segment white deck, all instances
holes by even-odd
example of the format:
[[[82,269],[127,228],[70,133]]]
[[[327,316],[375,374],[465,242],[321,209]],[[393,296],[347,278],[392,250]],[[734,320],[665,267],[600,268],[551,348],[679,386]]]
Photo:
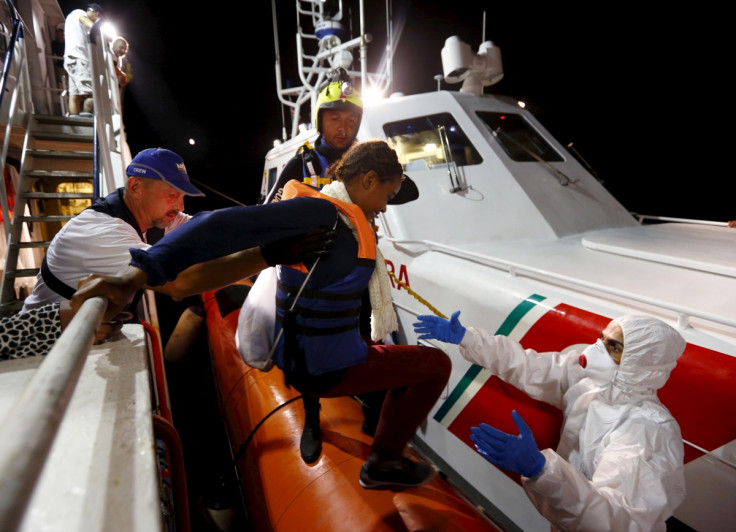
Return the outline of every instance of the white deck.
[[[464,245],[461,249],[490,260],[513,265],[519,269],[528,269],[559,280],[569,280],[571,285],[597,288],[637,300],[697,314],[718,317],[732,327],[736,320],[736,311],[733,306],[733,294],[736,290],[736,230],[731,228],[670,223],[650,226],[602,230],[551,241],[487,243]],[[461,267],[452,261],[447,264],[435,254],[430,254],[432,260],[441,260],[431,268],[447,272]],[[413,262],[416,277],[418,264],[430,261],[426,255]],[[463,291],[463,285],[453,286],[453,291]],[[733,338],[734,334],[732,329],[728,334]],[[391,254],[387,249],[383,255]]]
[[[586,248],[668,264],[725,275],[731,277],[736,277],[736,229],[724,227],[715,229],[708,225],[686,224],[661,224],[650,226],[599,232],[583,238],[583,244]]]
[[[141,325],[125,325],[121,337],[91,349],[57,437],[19,530],[24,532],[51,531],[106,531],[110,530],[147,532],[161,530],[158,489],[158,480],[151,415],[150,389],[143,329]],[[45,357],[35,357],[0,362],[0,419],[4,418]]]

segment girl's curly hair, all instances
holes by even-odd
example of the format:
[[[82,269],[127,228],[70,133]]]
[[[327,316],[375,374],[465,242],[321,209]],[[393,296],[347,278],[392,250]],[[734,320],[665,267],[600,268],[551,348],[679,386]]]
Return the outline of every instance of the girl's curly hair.
[[[377,139],[354,143],[339,159],[329,166],[325,175],[347,183],[357,176],[373,170],[378,174],[379,182],[389,181],[403,175],[403,169],[396,152],[386,141]]]

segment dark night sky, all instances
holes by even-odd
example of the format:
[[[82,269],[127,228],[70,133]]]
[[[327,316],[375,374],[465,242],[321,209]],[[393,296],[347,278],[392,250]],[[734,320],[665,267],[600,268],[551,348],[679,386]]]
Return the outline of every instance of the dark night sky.
[[[486,13],[485,38],[502,49],[505,79],[484,91],[524,99],[535,116],[565,145],[571,142],[605,182],[606,187],[632,212],[722,221],[736,217],[731,198],[732,171],[730,140],[727,71],[720,66],[730,45],[724,15],[702,3],[683,9],[642,8],[643,3],[596,4],[595,9],[508,3],[393,0],[394,31],[401,31],[394,60],[394,89],[408,94],[436,90],[434,75],[442,73],[440,51],[446,38],[456,34],[476,52],[483,39],[483,9]],[[158,144],[183,154],[192,178],[244,203],[255,202],[260,184],[264,156],[281,130],[281,114],[275,90],[271,0],[202,4],[202,8],[168,0],[98,0],[106,10],[106,16],[130,42],[129,58],[135,76],[126,90],[124,119],[132,152]],[[294,41],[295,1],[278,0],[282,61],[286,64]],[[209,192],[207,200],[187,199],[188,212],[233,205]],[[384,1],[368,0],[367,23],[385,11]],[[377,43],[368,50],[369,60],[377,60],[383,49]],[[386,34],[384,21],[368,30],[378,38]],[[64,13],[87,2],[60,1]],[[296,79],[296,71],[283,69],[283,77]],[[193,148],[186,143],[191,136],[199,141]],[[460,86],[443,84],[444,89],[458,90]]]

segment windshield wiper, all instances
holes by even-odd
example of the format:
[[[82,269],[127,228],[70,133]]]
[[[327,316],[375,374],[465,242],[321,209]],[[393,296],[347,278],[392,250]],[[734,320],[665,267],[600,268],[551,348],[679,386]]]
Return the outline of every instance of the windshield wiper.
[[[491,129],[494,136],[498,137],[499,133],[503,134],[503,138],[512,142],[517,147],[524,151],[527,154],[546,167],[555,175],[562,186],[566,186],[570,183],[575,183],[580,180],[572,180],[561,171],[556,168],[542,158],[527,147],[519,142],[510,135],[503,131],[500,126],[495,129]]]

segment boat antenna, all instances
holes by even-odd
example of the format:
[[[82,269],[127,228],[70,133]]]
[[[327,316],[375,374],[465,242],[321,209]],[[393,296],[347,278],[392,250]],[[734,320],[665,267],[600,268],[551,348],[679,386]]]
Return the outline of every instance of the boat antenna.
[[[392,74],[393,68],[393,12],[391,0],[386,0],[386,33],[387,37],[386,54],[386,73],[387,77],[386,94],[390,94],[393,90],[393,78]]]
[[[277,17],[276,4],[276,0],[272,0],[272,19],[274,40],[275,60],[275,65],[277,76],[279,76],[280,70],[280,51],[278,33]],[[282,138],[284,142],[288,139],[286,125],[286,121],[283,102],[280,106],[282,122]]]

